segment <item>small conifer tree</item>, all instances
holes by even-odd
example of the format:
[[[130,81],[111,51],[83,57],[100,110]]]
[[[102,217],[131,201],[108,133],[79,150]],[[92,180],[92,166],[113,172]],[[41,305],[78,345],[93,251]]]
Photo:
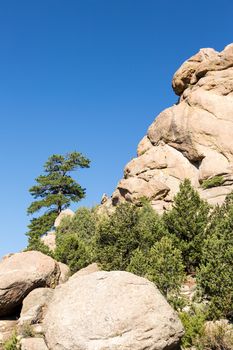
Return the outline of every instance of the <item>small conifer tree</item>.
[[[168,230],[174,239],[178,248],[182,251],[183,260],[185,264],[187,272],[194,272],[200,263],[202,243],[206,235],[206,229],[208,221],[209,205],[205,201],[201,199],[197,191],[193,189],[190,180],[186,179],[180,186],[180,190],[174,198],[173,206],[171,210],[164,214],[164,220]]]

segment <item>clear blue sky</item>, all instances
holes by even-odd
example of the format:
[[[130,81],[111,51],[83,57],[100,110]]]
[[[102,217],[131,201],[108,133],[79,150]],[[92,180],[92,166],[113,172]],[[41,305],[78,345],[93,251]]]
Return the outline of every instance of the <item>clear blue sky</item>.
[[[122,175],[124,166],[136,153],[136,146],[157,114],[177,100],[171,88],[172,75],[182,62],[203,47],[213,47],[218,50],[233,41],[233,27],[232,23],[233,1],[187,0],[50,0],[0,0],[0,150],[1,169],[0,176],[0,210],[1,216],[0,255],[20,250],[27,244],[25,234],[30,218],[26,214],[26,209],[32,200],[27,189],[34,184],[34,180],[42,171],[42,167],[48,156],[54,153],[63,153],[74,150],[80,151],[91,159],[91,169],[77,171],[76,178],[87,190],[86,199],[79,204],[91,206],[98,203],[103,193],[111,194]]]

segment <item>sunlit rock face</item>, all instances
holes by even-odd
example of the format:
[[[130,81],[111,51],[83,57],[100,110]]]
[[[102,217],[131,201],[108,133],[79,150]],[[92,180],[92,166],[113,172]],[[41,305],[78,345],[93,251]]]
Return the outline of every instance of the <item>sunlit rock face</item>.
[[[111,198],[112,204],[116,205],[123,201],[136,202],[142,197],[149,198],[153,206],[157,211],[161,212],[170,207],[173,198],[179,188],[180,183],[186,178],[190,179],[194,187],[198,189],[202,197],[212,204],[222,203],[226,195],[233,190],[233,44],[226,47],[221,53],[209,48],[202,49],[195,55],[186,61],[178,70],[173,77],[172,86],[174,91],[179,97],[178,103],[160,113],[149,128],[147,134],[138,145],[137,156],[126,165],[123,179],[119,181],[116,189]],[[215,179],[218,175],[221,180],[217,186],[204,189],[203,184],[207,179]]]

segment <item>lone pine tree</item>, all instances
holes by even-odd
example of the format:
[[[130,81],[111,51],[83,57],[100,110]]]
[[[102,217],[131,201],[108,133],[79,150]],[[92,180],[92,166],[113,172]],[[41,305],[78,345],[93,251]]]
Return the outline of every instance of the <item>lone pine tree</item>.
[[[40,241],[40,237],[52,228],[54,221],[61,211],[70,206],[71,202],[77,202],[85,197],[85,189],[80,186],[69,174],[69,173],[78,169],[79,168],[89,168],[90,161],[80,153],[76,152],[67,153],[65,156],[61,155],[53,155],[49,157],[44,166],[44,174],[36,178],[36,185],[32,186],[29,191],[35,200],[31,204],[28,208],[27,213],[32,214],[39,212],[44,209],[43,214],[32,219],[28,227],[29,231],[27,234],[29,238],[29,249],[35,249],[44,250],[45,248]]]

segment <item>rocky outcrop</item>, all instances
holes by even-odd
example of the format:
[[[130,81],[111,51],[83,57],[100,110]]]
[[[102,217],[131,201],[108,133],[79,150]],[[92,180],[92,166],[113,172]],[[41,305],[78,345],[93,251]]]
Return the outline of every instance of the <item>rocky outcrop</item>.
[[[183,332],[182,326],[176,314],[168,304],[154,284],[145,279],[126,272],[115,271],[109,272],[101,271],[77,276],[56,289],[45,318],[45,337],[48,348],[55,350],[75,349],[84,350],[102,350],[109,349],[116,350],[131,349],[138,350],[149,349],[153,350],[177,349]]]
[[[21,306],[23,299],[34,289],[40,287],[55,287],[58,283],[60,275],[60,270],[57,262],[53,259],[37,251],[29,251],[27,252],[17,253],[3,259],[0,263],[0,317],[14,313],[16,308]]]
[[[221,53],[211,49],[202,49],[195,55],[185,62],[175,74],[173,78],[172,85],[175,92],[179,97],[178,103],[160,113],[149,128],[147,134],[138,145],[138,157],[129,162],[125,168],[124,177],[118,184],[116,190],[113,194],[111,200],[113,205],[123,201],[137,202],[141,197],[147,196],[156,210],[161,211],[169,208],[173,197],[177,192],[180,184],[185,178],[189,178],[193,185],[210,204],[222,203],[226,195],[233,190],[233,66],[233,44],[226,47]],[[217,176],[221,177],[217,187],[202,188],[203,183],[208,179],[212,179]]]

